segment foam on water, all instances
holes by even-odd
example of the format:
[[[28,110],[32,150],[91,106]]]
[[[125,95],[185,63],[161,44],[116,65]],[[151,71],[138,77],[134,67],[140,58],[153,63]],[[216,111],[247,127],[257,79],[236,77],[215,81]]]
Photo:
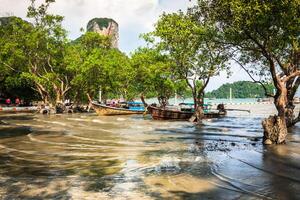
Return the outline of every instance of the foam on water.
[[[164,172],[173,172],[180,171],[181,169],[181,167],[179,165],[180,161],[181,160],[175,157],[168,157],[166,156],[162,158],[158,166],[155,167],[155,171],[159,173]]]
[[[115,120],[120,121],[126,121],[126,119],[124,118],[118,118]]]

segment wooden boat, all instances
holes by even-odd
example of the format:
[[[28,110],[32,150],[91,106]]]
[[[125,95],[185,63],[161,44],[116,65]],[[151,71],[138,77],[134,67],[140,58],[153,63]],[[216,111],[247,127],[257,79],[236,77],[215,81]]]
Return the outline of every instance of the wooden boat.
[[[194,113],[194,112],[179,111],[166,109],[157,107],[149,106],[147,108],[148,111],[151,115],[154,120],[187,120],[191,118]]]
[[[181,111],[173,110],[162,108],[151,106],[146,107],[154,120],[173,120],[186,121],[190,119],[193,116],[194,112],[185,111]],[[213,112],[209,111],[211,112],[206,112],[204,115],[204,119],[218,118],[226,115],[226,112]]]
[[[257,99],[257,102],[262,103],[272,103],[273,101],[273,99],[271,98],[261,98]]]
[[[98,115],[103,116],[121,115],[141,114],[142,114],[146,111],[144,109],[140,109],[128,108],[121,108],[115,107],[99,104],[95,102],[92,102],[93,107]]]

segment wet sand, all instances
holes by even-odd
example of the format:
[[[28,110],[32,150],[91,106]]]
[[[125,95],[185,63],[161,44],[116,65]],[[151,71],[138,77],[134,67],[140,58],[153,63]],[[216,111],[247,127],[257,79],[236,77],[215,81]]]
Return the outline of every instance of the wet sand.
[[[262,134],[261,119],[275,112],[274,106],[267,105],[252,105],[226,106],[230,108],[250,109],[252,113],[242,112],[230,112],[226,118],[205,121],[203,126],[196,126],[188,122],[153,121],[148,116],[145,120],[142,116],[130,116],[100,117],[92,114],[54,115],[50,116],[34,115],[10,115],[0,116],[5,124],[0,126],[0,199],[150,199],[300,199],[300,124],[291,130],[286,145],[263,147],[261,139]]]

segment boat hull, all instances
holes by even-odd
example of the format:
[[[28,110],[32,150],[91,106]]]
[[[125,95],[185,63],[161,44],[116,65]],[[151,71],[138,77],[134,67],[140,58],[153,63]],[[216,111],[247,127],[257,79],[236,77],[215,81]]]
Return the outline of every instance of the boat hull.
[[[118,108],[102,105],[94,103],[92,103],[93,107],[98,115],[102,116],[106,116],[123,115],[129,115],[138,114],[142,114],[146,111],[132,110],[122,108]]]
[[[192,117],[193,113],[194,112],[188,112],[178,111],[168,110],[166,109],[149,106],[147,109],[148,109],[148,111],[151,115],[154,120],[187,120]]]
[[[151,115],[154,120],[170,120],[183,121],[187,121],[193,116],[194,112],[188,112],[169,110],[165,109],[151,106],[147,107],[148,111]],[[226,115],[225,113],[218,113],[210,112],[204,114],[204,119],[220,118]]]

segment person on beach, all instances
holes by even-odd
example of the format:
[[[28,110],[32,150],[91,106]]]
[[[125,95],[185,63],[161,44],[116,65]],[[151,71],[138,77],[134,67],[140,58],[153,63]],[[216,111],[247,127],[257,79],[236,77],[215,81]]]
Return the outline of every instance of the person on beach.
[[[8,106],[12,103],[11,102],[10,98],[7,98],[6,101],[7,106]]]
[[[16,107],[17,105],[18,107],[20,103],[20,99],[17,97],[15,100]]]

